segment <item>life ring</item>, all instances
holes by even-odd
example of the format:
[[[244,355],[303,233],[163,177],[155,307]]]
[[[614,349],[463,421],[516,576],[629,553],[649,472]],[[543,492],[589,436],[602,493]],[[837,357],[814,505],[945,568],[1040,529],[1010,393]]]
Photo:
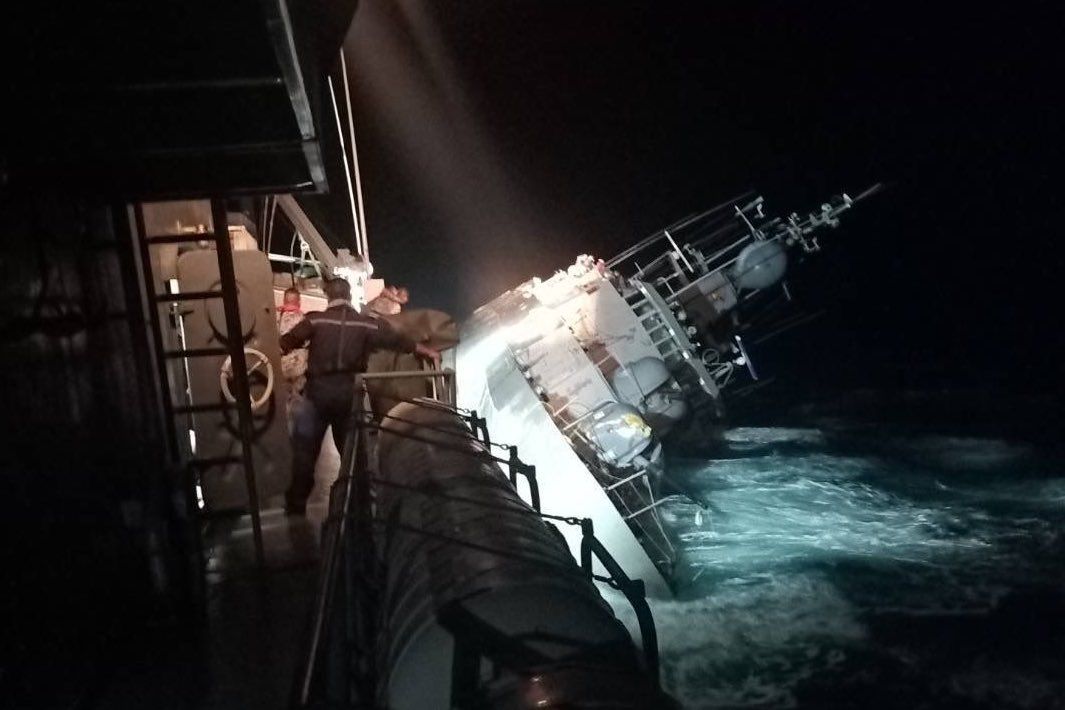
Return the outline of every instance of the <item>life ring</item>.
[[[270,401],[274,386],[274,369],[268,357],[262,352],[256,349],[245,347],[244,353],[253,357],[256,361],[248,370],[249,375],[264,365],[266,366],[266,387],[258,398],[252,397],[251,402],[251,409],[255,411],[261,408]],[[236,400],[230,389],[229,380],[232,375],[232,364],[231,357],[227,356],[220,370],[220,386],[223,394],[228,402],[235,404]]]

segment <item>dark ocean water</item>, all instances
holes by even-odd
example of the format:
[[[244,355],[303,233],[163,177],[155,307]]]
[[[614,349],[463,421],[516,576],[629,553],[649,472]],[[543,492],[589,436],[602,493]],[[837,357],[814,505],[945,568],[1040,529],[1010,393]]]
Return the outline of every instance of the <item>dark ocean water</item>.
[[[1065,708],[1065,459],[1058,450],[1010,438],[927,434],[880,425],[853,426],[839,419],[808,427],[743,427],[726,430],[724,450],[713,460],[672,455],[671,469],[697,487],[712,504],[707,511],[679,498],[665,507],[664,517],[682,549],[677,600],[652,603],[659,631],[664,686],[687,708]]]

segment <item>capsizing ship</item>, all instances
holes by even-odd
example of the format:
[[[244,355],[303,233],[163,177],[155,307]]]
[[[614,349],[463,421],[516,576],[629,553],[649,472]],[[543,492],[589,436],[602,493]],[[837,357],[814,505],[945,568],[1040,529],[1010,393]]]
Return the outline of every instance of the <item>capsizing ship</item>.
[[[657,642],[647,597],[669,598],[674,592],[677,555],[659,507],[676,495],[691,495],[668,475],[666,441],[722,419],[730,387],[759,378],[747,344],[803,321],[801,317],[778,315],[778,305],[792,301],[787,282],[789,267],[820,251],[822,237],[839,227],[841,215],[879,190],[878,184],[853,197],[842,193],[807,213],[768,218],[763,198],[747,194],[675,223],[605,261],[585,254],[547,279],[531,278],[479,308],[458,329],[457,345],[448,354],[450,380],[434,391],[438,399],[411,398],[378,415],[375,436],[366,437],[377,475],[376,507],[364,510],[365,520],[389,520],[382,535],[364,524],[355,540],[378,539],[374,550],[348,543],[363,578],[379,576],[384,600],[368,611],[365,601],[354,606],[378,620],[373,635],[388,648],[381,678],[363,682],[393,707],[432,707],[456,697],[550,696],[577,703],[581,687],[621,705],[617,691],[634,707],[664,706],[670,700],[620,678],[648,675],[657,688]],[[589,644],[627,650],[581,677],[519,674],[486,686],[454,676],[464,650],[452,640],[483,623],[491,635],[543,644],[542,635],[566,640],[555,661],[583,657]],[[298,269],[311,265],[346,274],[363,293],[373,293],[368,269],[331,254],[293,202],[282,202],[282,209],[309,234]],[[633,642],[643,655],[638,662],[600,593],[610,586],[611,605],[632,605],[639,626]],[[333,494],[330,510],[344,510],[344,486]],[[349,451],[340,471],[359,468]],[[353,490],[345,500],[356,508],[361,494]],[[423,677],[452,680],[421,685]]]
[[[821,238],[840,227],[841,215],[882,188],[877,184],[852,197],[844,192],[808,212],[768,217],[764,198],[748,193],[676,222],[606,260],[585,255],[548,278],[533,277],[475,310],[460,326],[457,346],[447,354],[455,369],[457,405],[482,417],[495,442],[510,446],[535,472],[535,482],[520,477],[519,486],[528,503],[535,495],[544,511],[593,521],[597,535],[632,576],[643,580],[650,596],[670,597],[675,583],[676,551],[657,509],[673,495],[689,495],[697,504],[706,505],[668,475],[664,442],[723,419],[729,388],[760,379],[747,343],[803,323],[805,316],[778,307],[793,302],[787,279],[789,268],[821,250]],[[343,251],[335,255],[295,200],[280,197],[280,209],[298,229],[301,258],[273,253],[270,258],[303,269],[312,266],[316,275],[345,274],[365,301],[380,291],[384,281],[371,279],[372,270]],[[575,556],[580,556],[581,530],[567,526],[562,532]],[[325,301],[311,286],[311,308],[324,308]],[[275,287],[275,300],[280,303],[284,276]]]
[[[684,488],[669,479],[662,443],[671,433],[722,417],[729,387],[759,377],[745,343],[800,320],[767,323],[760,316],[781,300],[791,301],[786,278],[790,263],[821,250],[820,237],[839,226],[841,214],[880,189],[877,184],[854,197],[840,194],[809,213],[767,218],[763,198],[745,195],[674,223],[605,261],[583,254],[572,265],[546,279],[532,278],[484,305],[462,325],[457,368],[459,403],[483,415],[496,436],[515,445],[536,468],[544,509],[594,520],[595,529],[626,568],[645,581],[649,594],[669,597],[674,577],[675,549],[658,513],[659,505]],[[580,550],[579,531],[564,530],[573,551]]]

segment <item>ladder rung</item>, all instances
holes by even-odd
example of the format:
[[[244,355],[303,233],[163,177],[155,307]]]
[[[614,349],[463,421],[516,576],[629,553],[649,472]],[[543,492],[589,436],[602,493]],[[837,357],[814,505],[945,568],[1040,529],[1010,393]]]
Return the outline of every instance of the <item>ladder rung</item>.
[[[627,483],[629,483],[638,478],[645,477],[648,475],[648,471],[645,469],[638,472],[616,482],[604,488],[605,491],[612,491],[621,486]]]
[[[186,234],[163,235],[148,237],[146,241],[153,244],[166,244],[189,243],[208,241],[216,241],[216,236],[212,233],[192,233]]]
[[[188,414],[205,412],[223,411],[237,407],[235,403],[223,402],[192,405],[184,405],[175,407],[171,410],[175,414]]]
[[[184,301],[191,300],[203,300],[223,297],[224,293],[219,290],[211,290],[207,291],[196,291],[159,295],[155,297],[156,302],[163,303]]]
[[[221,456],[219,457],[195,458],[189,461],[189,466],[199,468],[205,468],[219,465],[236,464],[242,464],[244,460],[240,456]]]
[[[230,351],[224,347],[215,347],[211,348],[203,348],[180,350],[166,351],[163,357],[170,358],[183,358],[202,357],[222,355],[228,355]]]
[[[662,505],[668,501],[668,498],[663,498],[650,504],[627,516],[622,518],[627,521],[633,519]]]

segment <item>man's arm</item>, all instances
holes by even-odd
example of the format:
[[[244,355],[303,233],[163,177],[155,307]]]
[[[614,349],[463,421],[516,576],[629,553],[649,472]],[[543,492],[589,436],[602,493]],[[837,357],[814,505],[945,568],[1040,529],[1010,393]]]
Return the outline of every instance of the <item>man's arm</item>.
[[[416,343],[414,353],[419,356],[427,359],[433,362],[434,368],[439,369],[441,362],[441,353],[420,343]]]
[[[439,365],[440,359],[440,353],[435,350],[413,340],[397,331],[386,321],[380,319],[376,321],[378,328],[371,331],[370,340],[371,347],[388,349],[400,352],[412,353],[428,359]]]
[[[312,335],[313,329],[309,319],[305,317],[301,320],[286,333],[280,337],[280,345],[282,354],[286,354],[292,351],[303,347]]]

